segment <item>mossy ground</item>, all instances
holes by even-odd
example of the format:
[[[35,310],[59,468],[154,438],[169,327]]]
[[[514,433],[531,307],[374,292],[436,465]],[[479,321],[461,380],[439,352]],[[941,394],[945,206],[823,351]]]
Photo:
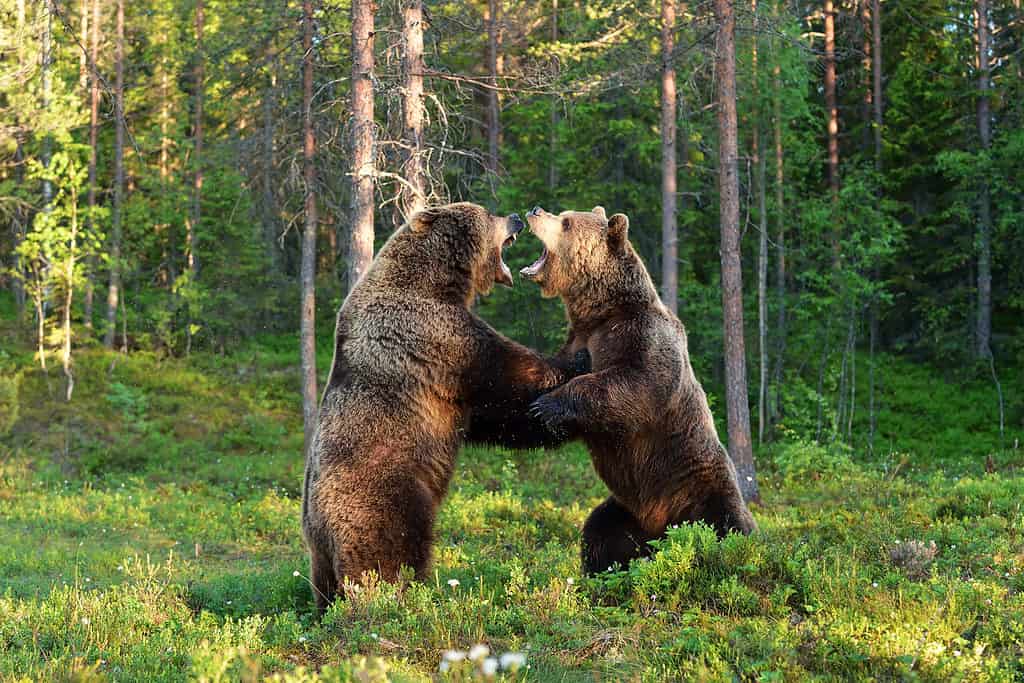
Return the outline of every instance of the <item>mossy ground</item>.
[[[511,680],[792,680],[821,679],[1024,680],[1024,455],[1013,446],[1022,433],[1014,412],[1000,450],[997,432],[977,430],[964,414],[988,400],[985,386],[950,385],[933,375],[890,358],[882,366],[889,392],[875,456],[789,439],[758,454],[764,505],[754,510],[762,532],[717,542],[703,526],[675,529],[653,560],[591,581],[578,577],[578,532],[589,510],[606,495],[583,448],[574,445],[548,453],[466,448],[438,521],[433,581],[405,586],[373,585],[334,606],[320,623],[314,617],[298,520],[302,467],[296,367],[290,340],[266,340],[232,356],[195,355],[188,360],[83,349],[76,358],[76,392],[70,405],[60,401],[60,372],[40,373],[26,344],[12,344],[0,354],[0,368],[8,379],[20,372],[17,421],[0,445],[0,679],[229,680],[275,677],[281,680],[427,680],[438,677],[443,651],[484,643],[494,652],[523,652],[528,668],[504,675]],[[892,549],[909,541],[935,542],[935,555],[915,565],[893,559]],[[939,393],[962,403],[959,418],[930,399]],[[463,665],[445,675],[456,678],[473,676],[474,667]],[[911,449],[901,453],[900,429]]]

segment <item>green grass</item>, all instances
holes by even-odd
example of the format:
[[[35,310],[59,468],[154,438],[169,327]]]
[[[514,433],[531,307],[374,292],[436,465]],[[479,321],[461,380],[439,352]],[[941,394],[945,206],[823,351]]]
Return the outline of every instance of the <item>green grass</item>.
[[[887,393],[879,430],[891,443],[878,444],[876,457],[791,438],[758,455],[765,504],[755,510],[761,533],[718,542],[704,526],[675,528],[654,559],[589,581],[578,574],[579,530],[589,510],[606,495],[582,447],[529,453],[465,448],[438,523],[433,580],[401,587],[375,584],[334,605],[322,621],[314,619],[298,519],[302,470],[298,374],[289,351],[279,342],[229,356],[197,355],[188,361],[83,349],[76,360],[77,388],[71,405],[60,402],[60,371],[47,378],[33,366],[28,344],[0,352],[0,375],[20,374],[17,421],[0,444],[0,680],[313,680],[428,680],[437,678],[444,651],[485,643],[493,653],[522,652],[528,668],[503,674],[509,680],[794,680],[819,679],[1024,680],[1024,483],[1021,453],[972,423],[957,433],[953,414],[924,399],[907,415],[912,396],[950,396],[963,412],[974,408],[969,390],[889,358],[884,367]],[[474,676],[474,667],[464,663],[445,674],[456,681]],[[1020,437],[1020,421],[1011,423],[1005,443]],[[910,561],[892,558],[899,547],[911,547]],[[932,437],[915,420],[934,421]],[[995,473],[985,472],[985,455],[991,455]]]

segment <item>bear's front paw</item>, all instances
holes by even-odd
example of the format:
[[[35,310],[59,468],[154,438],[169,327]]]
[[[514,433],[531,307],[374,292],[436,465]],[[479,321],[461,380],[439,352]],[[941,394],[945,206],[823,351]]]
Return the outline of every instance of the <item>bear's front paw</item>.
[[[538,398],[530,405],[530,415],[541,421],[552,434],[560,439],[568,436],[568,426],[575,417],[575,412],[569,402],[553,394],[549,393]]]

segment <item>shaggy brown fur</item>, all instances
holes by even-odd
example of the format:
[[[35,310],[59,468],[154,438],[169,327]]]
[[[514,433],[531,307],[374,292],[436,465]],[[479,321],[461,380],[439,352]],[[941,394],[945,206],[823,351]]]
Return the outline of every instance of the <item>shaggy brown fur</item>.
[[[345,576],[358,582],[365,571],[377,571],[384,580],[397,580],[401,566],[409,566],[422,579],[429,564],[435,511],[446,493],[458,449],[471,423],[470,439],[519,446],[549,445],[555,441],[540,422],[528,423],[528,407],[533,398],[567,380],[567,372],[496,332],[469,310],[471,302],[498,281],[511,285],[511,274],[501,259],[501,251],[524,226],[518,216],[496,218],[474,204],[454,204],[421,212],[392,236],[342,306],[337,318],[335,356],[320,408],[316,437],[307,457],[302,514],[303,532],[310,553],[311,579],[319,611],[335,597]]]
[[[581,437],[588,446],[596,469],[613,494],[593,511],[584,526],[582,556],[584,572],[593,573],[650,553],[649,541],[663,536],[669,524],[701,520],[713,526],[721,536],[730,531],[750,532],[757,527],[740,494],[732,462],[718,437],[705,394],[690,365],[684,326],[661,303],[648,272],[627,238],[628,218],[621,213],[607,219],[601,206],[590,212],[565,212],[556,216],[535,207],[526,217],[531,229],[545,245],[544,255],[521,273],[539,283],[545,296],[561,296],[571,325],[566,353],[587,349],[594,370],[537,399],[531,410],[553,429],[563,429]]]

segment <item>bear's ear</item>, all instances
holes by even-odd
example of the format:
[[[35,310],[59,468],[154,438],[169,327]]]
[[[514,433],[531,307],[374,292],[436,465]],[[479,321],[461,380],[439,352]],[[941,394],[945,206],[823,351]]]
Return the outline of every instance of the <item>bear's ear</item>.
[[[596,214],[602,218],[602,219],[606,219],[606,215],[605,208],[599,205],[592,208],[592,213]]]
[[[609,247],[615,252],[621,252],[625,247],[628,238],[629,218],[623,213],[613,214],[608,220],[607,237]]]
[[[440,208],[429,208],[418,212],[409,220],[409,225],[412,232],[417,233],[422,233],[426,232],[441,214]]]

